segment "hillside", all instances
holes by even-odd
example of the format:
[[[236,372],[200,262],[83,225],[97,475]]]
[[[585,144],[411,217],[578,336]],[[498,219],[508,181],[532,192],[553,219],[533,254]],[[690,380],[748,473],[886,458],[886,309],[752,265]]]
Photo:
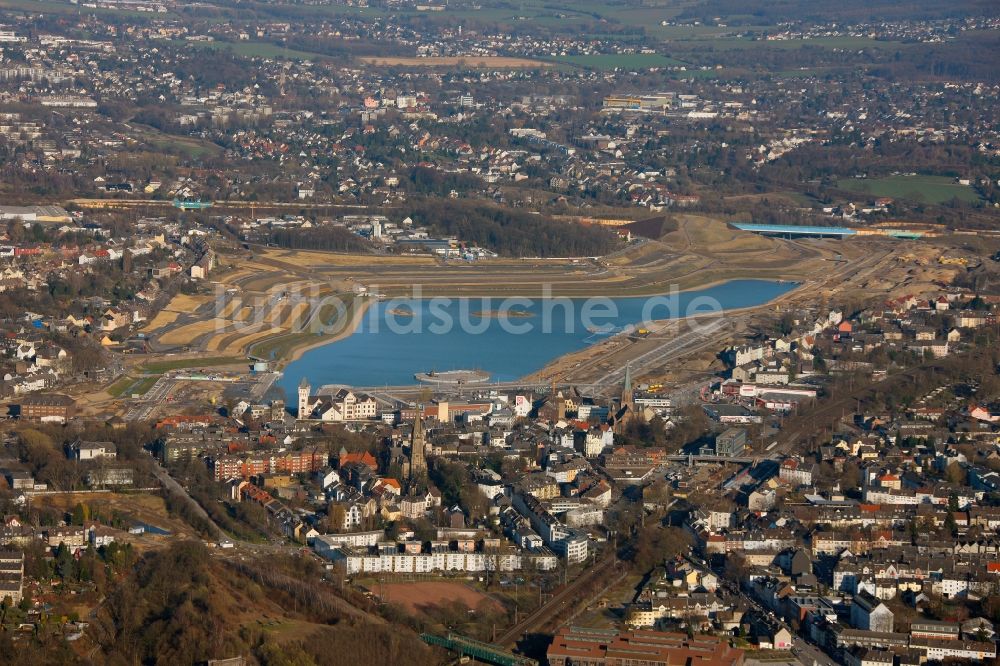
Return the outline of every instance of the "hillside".
[[[269,558],[267,565],[215,558],[201,542],[187,541],[147,555],[98,609],[88,636],[95,645],[94,661],[98,663],[187,664],[240,655],[267,665],[293,664],[305,666],[319,664],[332,666],[394,663],[404,666],[438,663],[435,655],[411,630],[391,626],[335,594],[331,588],[304,580],[318,581],[323,571],[312,561],[295,558]]]

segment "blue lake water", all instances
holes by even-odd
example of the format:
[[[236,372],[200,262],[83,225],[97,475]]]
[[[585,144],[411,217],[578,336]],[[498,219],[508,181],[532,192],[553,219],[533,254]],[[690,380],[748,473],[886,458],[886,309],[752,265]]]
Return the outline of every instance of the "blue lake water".
[[[503,299],[497,298],[393,299],[371,304],[356,332],[344,339],[306,352],[300,359],[289,364],[278,384],[292,400],[303,376],[316,388],[326,383],[359,386],[415,384],[414,372],[478,369],[490,373],[490,381],[512,381],[536,371],[558,357],[601,341],[631,325],[719,310],[727,310],[761,305],[797,287],[795,283],[755,280],[735,280],[704,289],[681,292],[666,296],[586,299]],[[513,312],[522,316],[500,317],[483,313]]]

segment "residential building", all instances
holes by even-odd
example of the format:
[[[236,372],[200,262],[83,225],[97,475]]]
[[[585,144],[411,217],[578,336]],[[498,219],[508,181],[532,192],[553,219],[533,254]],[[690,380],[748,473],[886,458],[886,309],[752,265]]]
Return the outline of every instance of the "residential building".
[[[867,591],[863,591],[855,596],[850,610],[851,623],[855,628],[875,632],[889,633],[893,632],[894,616],[891,610],[883,603]]]
[[[60,394],[34,394],[23,397],[17,405],[19,409],[20,418],[47,422],[64,422],[73,417],[75,413],[75,401],[68,396]]]
[[[716,436],[715,443],[715,453],[717,456],[734,457],[742,455],[746,447],[747,441],[747,430],[740,428],[729,428]]]

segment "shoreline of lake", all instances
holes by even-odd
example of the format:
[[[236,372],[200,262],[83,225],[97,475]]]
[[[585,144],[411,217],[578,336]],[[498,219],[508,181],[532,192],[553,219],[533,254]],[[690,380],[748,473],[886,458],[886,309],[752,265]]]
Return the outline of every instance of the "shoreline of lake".
[[[389,320],[401,301],[389,298],[381,310],[369,310],[372,299],[365,299],[356,310],[351,322],[338,334],[297,350],[284,368],[285,375],[279,383],[286,390],[304,376],[314,385],[341,384],[357,386],[402,385],[412,383],[413,373],[436,367],[441,370],[483,366],[496,380],[511,381],[541,373],[548,366],[606,339],[582,326],[579,310],[594,304],[585,298],[558,297],[549,301],[569,301],[575,310],[567,323],[569,329],[536,330],[530,319],[539,316],[542,307],[553,307],[553,316],[563,316],[558,303],[545,304],[545,299],[528,299],[534,311],[520,310],[529,316],[500,317],[471,323],[469,317],[477,314],[459,310],[459,303],[472,297],[448,298],[446,306],[432,307],[433,297],[407,302],[405,306],[414,308],[413,316],[402,322]],[[772,280],[730,280],[711,287],[675,293],[677,301],[663,300],[669,316],[651,315],[649,322],[677,321],[700,312],[684,312],[700,297],[713,298],[721,310],[728,313],[763,307],[798,290],[803,283]],[[638,324],[644,321],[639,315],[640,310],[649,309],[653,297],[624,297],[601,301],[616,310],[615,325]],[[435,331],[433,322],[443,314],[449,325]],[[306,354],[329,346],[329,351],[302,362]]]

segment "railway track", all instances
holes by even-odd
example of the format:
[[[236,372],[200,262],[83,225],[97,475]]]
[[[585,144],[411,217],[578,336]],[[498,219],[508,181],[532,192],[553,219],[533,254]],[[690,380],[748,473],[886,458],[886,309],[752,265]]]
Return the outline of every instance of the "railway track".
[[[615,563],[615,557],[611,555],[596,562],[561,590],[557,592],[545,603],[522,620],[510,628],[494,642],[499,645],[513,646],[521,636],[535,630],[541,629],[544,625],[562,612],[570,608],[575,601],[577,604],[590,602],[579,598],[579,591],[587,585],[602,577],[607,576]],[[609,585],[618,583],[627,573],[623,570],[618,572],[615,579],[608,581]]]

